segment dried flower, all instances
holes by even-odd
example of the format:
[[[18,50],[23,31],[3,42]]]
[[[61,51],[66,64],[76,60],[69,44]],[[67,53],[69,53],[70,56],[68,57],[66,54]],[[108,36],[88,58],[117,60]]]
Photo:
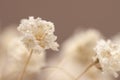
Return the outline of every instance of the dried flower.
[[[22,38],[24,39],[22,40],[28,49],[32,48],[33,50],[34,48],[37,49],[35,48],[42,49],[48,49],[50,48],[54,50],[58,50],[57,47],[60,46],[56,43],[58,42],[55,42],[57,38],[54,34],[54,24],[51,22],[46,21],[41,19],[42,18],[37,17],[39,18],[34,19],[34,17],[29,17],[29,19],[24,19],[22,20],[20,26],[19,24],[18,30],[24,34],[26,36]]]
[[[101,40],[97,43],[97,47],[96,45],[95,50],[97,54],[96,56],[99,61],[99,65],[100,64],[103,71],[104,72],[110,73],[114,75],[116,78],[118,76],[117,72],[120,71],[120,45],[113,43],[109,40],[108,41],[102,40]]]

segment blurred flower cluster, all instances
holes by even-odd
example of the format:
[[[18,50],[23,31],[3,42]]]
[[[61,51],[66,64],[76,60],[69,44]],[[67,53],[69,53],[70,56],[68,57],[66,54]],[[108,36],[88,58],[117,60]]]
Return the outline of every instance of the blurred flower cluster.
[[[18,25],[20,26],[14,25],[12,25],[7,27],[2,30],[0,30],[0,80],[115,80],[119,77],[120,65],[120,35],[119,33],[109,39],[108,39],[97,30],[95,29],[78,30],[61,44],[61,48],[58,50],[59,45],[56,40],[57,40],[57,36],[54,34],[55,30],[55,27],[53,23],[49,21],[44,20],[40,18],[29,17],[28,19],[22,19],[20,24]],[[46,57],[47,53],[46,49],[51,49],[55,51],[57,51],[58,55],[54,57],[48,58]],[[51,55],[53,55],[52,52]]]

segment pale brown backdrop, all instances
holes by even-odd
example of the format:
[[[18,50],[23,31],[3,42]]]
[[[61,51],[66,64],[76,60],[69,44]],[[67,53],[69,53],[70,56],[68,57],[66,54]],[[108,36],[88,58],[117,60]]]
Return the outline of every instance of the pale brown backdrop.
[[[85,28],[90,28],[90,27],[98,29],[106,36],[110,37],[110,36],[115,34],[115,33],[120,31],[120,1],[118,0],[0,0],[0,20],[1,26],[5,27],[5,26],[16,23],[19,24],[20,19],[22,18],[26,18],[29,16],[41,17],[41,18],[49,20],[54,22],[56,26],[56,35],[58,35],[58,40],[60,43],[65,39],[71,34],[73,33],[73,32],[76,28],[81,26]]]

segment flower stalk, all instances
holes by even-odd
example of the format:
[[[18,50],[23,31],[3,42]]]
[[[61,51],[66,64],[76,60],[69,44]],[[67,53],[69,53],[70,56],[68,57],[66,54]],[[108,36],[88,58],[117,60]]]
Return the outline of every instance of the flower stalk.
[[[87,71],[95,65],[99,63],[98,59],[94,61],[90,64],[88,66],[76,79],[74,80],[79,80]]]
[[[26,61],[21,74],[18,80],[23,80],[24,78],[25,73],[28,65],[32,56],[33,52],[32,48],[30,51],[30,53]]]

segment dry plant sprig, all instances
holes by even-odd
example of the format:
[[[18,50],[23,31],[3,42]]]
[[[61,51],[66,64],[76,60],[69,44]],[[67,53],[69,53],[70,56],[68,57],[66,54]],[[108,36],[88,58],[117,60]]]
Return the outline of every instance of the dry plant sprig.
[[[99,67],[97,67],[103,71],[103,72],[107,73],[112,74],[116,77],[118,77],[118,76],[117,72],[120,71],[120,45],[113,43],[109,40],[108,41],[102,40],[98,41],[98,42],[95,48],[96,54],[95,59],[96,57],[95,62],[96,63],[93,63],[87,67],[85,71],[79,76],[77,76],[79,77],[75,79],[77,80],[82,77],[83,74],[87,71],[89,70],[87,69],[89,69],[97,63],[98,65],[99,63]]]
[[[57,38],[54,34],[55,29],[54,28],[54,24],[51,22],[46,21],[41,19],[42,18],[38,18],[34,19],[34,17],[29,17],[29,19],[23,19],[21,22],[21,23],[18,28],[18,31],[22,32],[24,35],[23,39],[22,40],[24,44],[30,53],[24,68],[20,78],[20,80],[24,80],[23,79],[25,72],[25,71],[27,67],[31,57],[32,57],[32,53],[40,53],[46,50],[46,49],[50,49],[50,48],[54,50],[58,50],[58,46],[60,46],[56,43],[58,42],[55,42]],[[30,51],[31,50],[33,51]]]

